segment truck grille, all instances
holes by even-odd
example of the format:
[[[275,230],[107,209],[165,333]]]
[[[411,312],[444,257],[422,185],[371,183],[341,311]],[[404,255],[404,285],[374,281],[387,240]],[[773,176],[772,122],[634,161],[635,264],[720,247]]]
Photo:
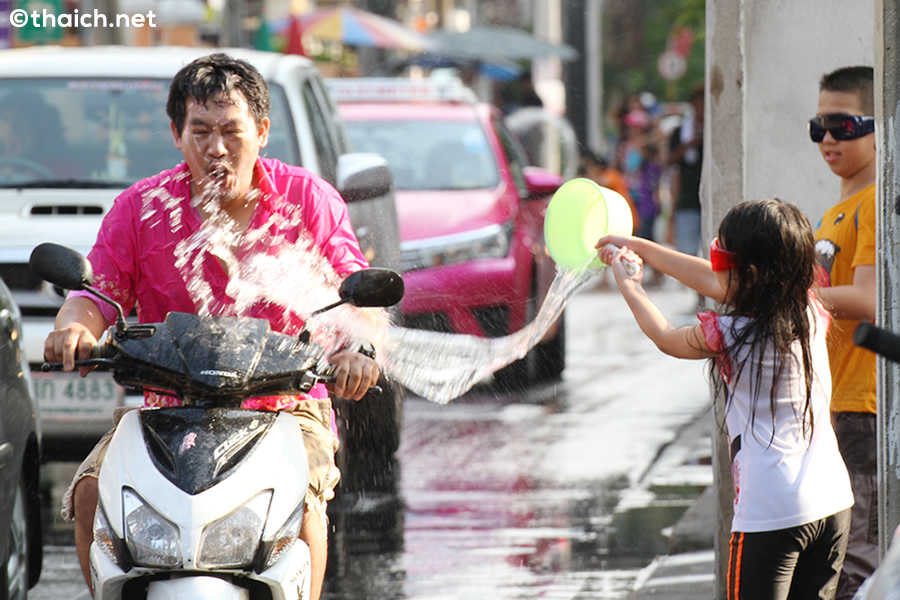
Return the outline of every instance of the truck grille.
[[[70,215],[87,215],[91,216],[103,214],[103,207],[95,205],[82,206],[74,205],[36,205],[31,208],[31,214],[35,216]]]

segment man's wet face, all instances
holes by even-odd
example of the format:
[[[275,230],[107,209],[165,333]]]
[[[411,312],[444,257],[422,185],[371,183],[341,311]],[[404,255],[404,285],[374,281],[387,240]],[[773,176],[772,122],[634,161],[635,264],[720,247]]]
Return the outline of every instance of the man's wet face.
[[[257,125],[252,116],[247,101],[240,92],[232,92],[229,96],[221,95],[202,104],[191,98],[187,101],[184,125],[182,132],[173,131],[176,146],[181,150],[191,173],[193,196],[206,200],[216,200],[222,208],[242,206],[253,183],[254,167],[260,149],[266,145],[269,125],[268,119]]]

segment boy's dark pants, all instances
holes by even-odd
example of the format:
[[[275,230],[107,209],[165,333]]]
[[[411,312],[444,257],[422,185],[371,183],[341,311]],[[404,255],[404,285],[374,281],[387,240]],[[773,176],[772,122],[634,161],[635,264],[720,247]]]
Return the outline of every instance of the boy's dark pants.
[[[840,576],[836,600],[850,600],[865,579],[873,573],[879,562],[878,535],[877,464],[877,432],[876,415],[871,413],[835,412],[832,416],[839,447],[849,473],[855,502],[852,508],[849,540],[843,568]]]

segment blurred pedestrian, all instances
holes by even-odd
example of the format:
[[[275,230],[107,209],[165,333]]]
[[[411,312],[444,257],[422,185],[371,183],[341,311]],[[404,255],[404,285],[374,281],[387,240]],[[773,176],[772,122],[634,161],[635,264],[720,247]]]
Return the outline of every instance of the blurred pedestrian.
[[[597,242],[601,259],[611,265],[618,285],[643,332],[665,353],[682,359],[711,359],[716,397],[724,398],[724,419],[729,437],[735,498],[727,582],[728,598],[746,600],[833,599],[845,554],[853,494],[830,418],[831,381],[826,338],[830,316],[814,295],[816,259],[812,229],[804,213],[795,205],[775,199],[741,203],[727,212],[710,247],[710,260],[680,252],[641,238],[628,236],[606,236]],[[720,303],[720,312],[708,311],[698,314],[701,323],[677,328],[661,313],[642,286],[645,262]],[[626,258],[637,266],[633,273],[626,270]],[[615,253],[605,246],[610,243],[620,247]]]
[[[651,142],[652,128],[641,120],[639,125],[629,127],[628,147],[625,154],[625,175],[631,197],[637,209],[639,220],[635,227],[635,234],[645,239],[655,240],[656,217],[660,214],[659,189],[662,173],[662,169],[659,159],[658,147]],[[649,283],[656,285],[662,281],[663,274],[654,269]]]
[[[591,180],[601,186],[617,192],[625,198],[631,210],[634,230],[640,228],[640,218],[635,204],[631,197],[629,189],[624,177],[617,169],[613,167],[605,157],[598,153],[587,150],[582,153],[582,176]]]
[[[692,89],[690,95],[691,108],[684,116],[680,125],[674,129],[669,140],[668,164],[674,167],[672,181],[672,195],[674,199],[674,206],[670,223],[674,245],[681,252],[696,255],[700,249],[701,223],[700,182],[702,169],[704,109],[704,86],[700,84]]]
[[[852,598],[856,590],[879,564],[877,517],[876,355],[853,344],[853,335],[859,320],[874,321],[876,306],[876,228],[875,185],[877,169],[873,87],[874,75],[871,66],[843,67],[821,78],[817,114],[809,123],[809,133],[830,168],[841,180],[840,200],[825,212],[816,234],[816,248],[822,269],[824,287],[820,288],[819,297],[835,318],[828,339],[833,379],[832,413],[840,447],[851,478],[855,500],[852,515],[849,545],[837,597],[842,600]]]

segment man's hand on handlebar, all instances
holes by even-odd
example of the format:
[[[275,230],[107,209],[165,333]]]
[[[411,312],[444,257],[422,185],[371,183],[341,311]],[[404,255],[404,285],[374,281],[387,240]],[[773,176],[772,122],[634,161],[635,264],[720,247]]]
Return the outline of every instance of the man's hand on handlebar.
[[[372,386],[377,384],[380,375],[380,371],[375,360],[363,354],[353,350],[341,350],[329,358],[329,363],[333,368],[334,381],[327,384],[329,391],[337,396],[358,401],[362,399]]]
[[[63,366],[63,371],[73,371],[75,367],[75,359],[80,358],[90,358],[93,347],[99,342],[88,327],[76,322],[51,332],[45,341],[44,348],[44,360],[50,363],[61,362]],[[95,368],[95,367],[82,367],[78,370],[83,378]]]

